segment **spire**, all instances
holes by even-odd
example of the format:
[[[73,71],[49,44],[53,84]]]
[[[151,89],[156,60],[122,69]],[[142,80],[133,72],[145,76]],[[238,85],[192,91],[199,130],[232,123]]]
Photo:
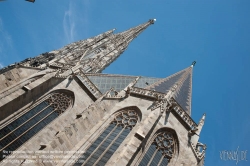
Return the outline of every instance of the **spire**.
[[[115,35],[116,40],[118,39],[117,45],[122,44],[126,45],[126,46],[142,32],[149,26],[155,22],[157,20],[155,19],[150,19],[149,21],[143,24],[137,26],[133,28],[130,28],[129,30],[119,33]]]
[[[58,50],[52,51],[48,53],[42,54],[34,58],[30,58],[19,64],[26,67],[41,68],[45,68],[50,67],[48,68],[67,70],[73,68],[72,71],[75,72],[80,68],[85,73],[91,72],[92,73],[97,73],[102,71],[124,52],[124,50],[128,47],[129,43],[148,27],[150,25],[155,23],[156,19],[151,19],[145,23],[120,33],[114,34],[113,33],[115,29],[106,32],[94,37],[69,44],[62,48]]]
[[[44,53],[33,58],[29,58],[17,64],[19,65],[27,67],[43,69],[49,68],[67,70],[73,68],[72,71],[75,72],[79,69],[86,73],[90,72],[93,73],[98,73],[105,69],[109,65],[125,51],[131,41],[135,38],[142,32],[150,25],[155,23],[156,19],[152,19],[140,25],[123,32],[115,34],[113,34],[115,29],[110,30],[94,37],[69,44],[62,48],[58,50],[53,51]],[[0,70],[1,73],[4,70]]]
[[[191,66],[172,75],[163,79],[162,79],[147,87],[145,88],[148,89],[155,90],[155,91],[163,93],[166,93],[168,98],[169,98],[173,97],[184,110],[187,111],[188,114],[191,115],[191,107],[192,87],[192,72],[194,64],[191,65]]]
[[[100,61],[98,62],[103,64],[90,72],[100,72],[106,68],[109,65],[125,51],[132,40],[134,39],[148,27],[156,21],[156,19],[151,19],[145,23],[139,25],[126,31],[112,35],[106,43],[106,50],[107,50],[111,53],[100,56],[99,60]]]

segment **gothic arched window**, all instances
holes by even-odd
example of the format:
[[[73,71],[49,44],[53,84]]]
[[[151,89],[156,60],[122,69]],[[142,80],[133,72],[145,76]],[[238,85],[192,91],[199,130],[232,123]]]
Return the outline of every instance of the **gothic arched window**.
[[[139,164],[139,166],[143,166],[147,165],[154,166],[166,166],[169,162],[170,160],[173,156],[175,152],[176,146],[176,140],[174,137],[173,133],[168,131],[164,131],[159,133],[155,136],[153,141],[147,150]]]
[[[136,124],[139,119],[139,117],[135,110],[125,110],[118,112],[115,116],[115,117],[94,142],[90,146],[86,151],[78,160],[74,165],[75,166],[86,165],[84,166],[101,165],[105,165],[110,158],[118,148],[120,145]]]
[[[31,109],[15,120],[10,123],[6,126],[4,128],[0,129],[0,152],[1,154],[3,150],[8,151],[13,151],[20,147],[23,144],[33,136],[41,130],[48,124],[58,117],[61,114],[71,105],[72,105],[73,99],[73,95],[68,95],[68,93],[57,92],[53,92],[45,97],[42,101],[39,102]],[[0,159],[0,161],[2,157],[1,155]]]

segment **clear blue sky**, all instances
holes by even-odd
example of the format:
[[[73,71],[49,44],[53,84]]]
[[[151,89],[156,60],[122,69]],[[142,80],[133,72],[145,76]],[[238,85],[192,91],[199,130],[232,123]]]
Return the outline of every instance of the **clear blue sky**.
[[[9,0],[0,3],[0,66],[6,66],[12,63],[20,61],[28,57],[33,57],[42,53],[60,48],[71,42],[91,37],[114,28],[119,32],[144,22],[151,18],[156,18],[157,22],[149,28],[135,40],[131,44],[126,52],[103,72],[111,73],[157,77],[165,77],[189,66],[193,60],[197,61],[193,75],[192,117],[197,123],[205,111],[207,115],[205,125],[202,132],[200,141],[207,144],[206,161],[206,166],[221,165],[231,166],[236,165],[235,161],[221,161],[220,156],[220,151],[227,150],[236,150],[239,145],[239,150],[248,150],[247,157],[248,161],[240,161],[237,165],[242,166],[250,165],[250,109],[249,105],[250,83],[250,0],[191,0],[187,1],[179,0],[144,1],[138,0],[107,0],[103,1],[91,0],[62,0],[58,1],[44,0],[37,0],[34,4],[19,0]]]

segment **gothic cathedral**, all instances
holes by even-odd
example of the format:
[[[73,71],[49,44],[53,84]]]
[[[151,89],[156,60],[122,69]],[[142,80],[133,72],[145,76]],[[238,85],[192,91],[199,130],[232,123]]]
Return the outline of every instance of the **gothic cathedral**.
[[[198,124],[191,119],[192,73],[195,62],[190,66],[166,78],[156,78],[110,74],[102,74],[101,72],[125,51],[132,40],[156,21],[152,19],[147,22],[123,32],[115,34],[111,30],[92,38],[72,43],[58,50],[47,52],[33,58],[29,58],[0,70],[0,165],[9,166],[21,165],[54,166],[78,166],[83,165],[90,166],[97,165],[101,166],[106,165],[111,166],[115,165],[122,166],[128,165],[145,166],[203,166],[204,162],[206,145],[199,142],[199,138],[205,119],[205,113]]]

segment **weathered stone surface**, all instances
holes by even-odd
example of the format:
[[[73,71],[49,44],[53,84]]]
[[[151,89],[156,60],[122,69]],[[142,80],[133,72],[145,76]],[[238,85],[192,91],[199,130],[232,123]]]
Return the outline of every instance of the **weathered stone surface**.
[[[199,133],[205,121],[197,125],[175,100],[171,93],[166,94],[147,89],[133,87],[136,83],[139,77],[131,82],[127,82],[124,89],[117,91],[113,89],[105,93],[101,93],[99,87],[94,84],[86,73],[92,72],[94,74],[101,71],[113,61],[127,48],[128,44],[154,21],[152,19],[146,23],[118,34],[112,34],[113,30],[83,41],[76,42],[66,46],[61,49],[44,54],[32,59],[23,61],[15,67],[8,68],[1,70],[0,81],[0,126],[0,130],[25,114],[30,113],[33,108],[37,108],[40,103],[48,103],[47,107],[52,109],[51,114],[56,112],[57,118],[45,125],[42,129],[16,149],[16,150],[25,152],[29,159],[36,160],[31,156],[42,156],[34,152],[43,153],[47,155],[57,156],[50,151],[72,152],[63,155],[66,158],[51,158],[52,163],[46,163],[44,158],[34,163],[25,163],[24,158],[21,165],[44,165],[48,166],[57,165],[72,165],[71,161],[79,158],[95,141],[109,125],[111,123],[121,123],[122,128],[131,127],[131,131],[129,133],[107,162],[106,165],[139,165],[144,155],[147,151],[152,142],[156,140],[157,135],[166,132],[172,133],[173,141],[173,153],[170,157],[169,165],[195,166],[203,158],[199,158],[192,148],[190,142],[192,136],[192,132],[196,132],[196,126]],[[0,165],[18,165],[11,163],[11,157],[15,154],[9,156],[0,163]],[[135,111],[135,115],[128,115],[134,118],[126,121],[126,117],[130,110]],[[41,120],[37,120],[33,127],[45,121],[46,117]],[[119,121],[119,114],[123,115],[123,120]],[[10,144],[4,147],[0,147],[1,150],[9,147]],[[27,129],[23,132],[24,136],[30,129]],[[14,139],[18,139],[22,136],[17,135]],[[55,94],[61,94],[56,99]],[[107,80],[107,83],[113,81],[117,80]],[[183,81],[185,76],[183,76],[180,81]],[[133,121],[129,121],[133,120],[134,125],[129,125]],[[5,136],[1,136],[1,142]],[[22,154],[16,154],[17,157]],[[126,79],[126,75],[122,78]]]

